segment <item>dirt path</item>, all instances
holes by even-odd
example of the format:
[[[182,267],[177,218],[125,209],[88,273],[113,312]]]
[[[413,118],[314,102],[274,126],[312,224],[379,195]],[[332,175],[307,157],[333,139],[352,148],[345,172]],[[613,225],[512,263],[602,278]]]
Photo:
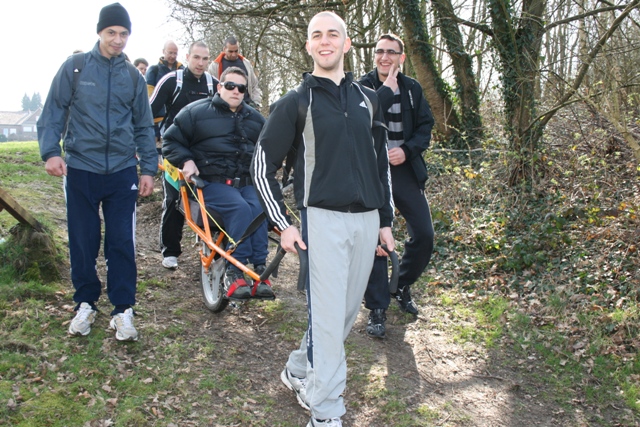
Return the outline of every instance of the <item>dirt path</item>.
[[[456,344],[448,331],[453,321],[434,298],[418,291],[416,295],[422,314],[413,321],[393,307],[389,314],[387,340],[372,340],[364,331],[367,313],[364,307],[347,342],[349,378],[346,394],[347,413],[343,420],[345,426],[363,427],[404,426],[569,426],[592,425],[581,409],[569,414],[544,398],[544,385],[531,382],[531,372],[541,373],[534,354],[527,361],[516,360],[508,354],[508,346],[498,345],[492,352],[470,343]],[[189,369],[200,369],[203,377],[214,377],[231,371],[247,382],[248,394],[268,395],[274,401],[268,411],[253,410],[255,416],[261,417],[270,425],[306,425],[309,416],[297,404],[292,394],[280,383],[279,374],[290,351],[296,347],[306,316],[304,297],[294,289],[298,266],[294,257],[287,255],[273,286],[287,316],[276,322],[273,316],[266,316],[264,306],[259,303],[248,303],[239,308],[230,307],[220,314],[209,313],[202,303],[199,278],[200,269],[192,233],[187,229],[179,269],[171,272],[163,268],[157,242],[162,202],[154,201],[139,205],[137,240],[140,280],[158,280],[170,284],[160,292],[148,290],[139,296],[140,326],[143,337],[145,330],[177,323],[185,325],[191,340],[207,340],[215,344],[214,356],[191,364]],[[209,409],[213,419],[223,403],[219,398]],[[298,324],[297,330],[287,330],[287,322]],[[182,425],[192,425],[187,418]]]

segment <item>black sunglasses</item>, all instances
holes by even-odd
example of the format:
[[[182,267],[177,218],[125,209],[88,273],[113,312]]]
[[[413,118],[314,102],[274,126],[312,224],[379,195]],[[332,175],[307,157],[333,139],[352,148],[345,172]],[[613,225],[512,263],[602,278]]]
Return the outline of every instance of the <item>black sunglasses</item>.
[[[236,88],[238,89],[239,93],[245,93],[247,86],[244,84],[238,84],[234,82],[224,82],[220,84],[227,90],[231,91],[235,89]]]

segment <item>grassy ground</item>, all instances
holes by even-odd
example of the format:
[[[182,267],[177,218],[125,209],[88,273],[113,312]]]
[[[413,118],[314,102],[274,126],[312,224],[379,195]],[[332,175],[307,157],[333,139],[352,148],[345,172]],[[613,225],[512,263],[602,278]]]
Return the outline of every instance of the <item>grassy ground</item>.
[[[349,426],[604,425],[637,425],[640,412],[640,379],[638,286],[640,282],[640,261],[636,245],[640,238],[640,171],[623,146],[609,153],[598,135],[587,134],[574,149],[563,149],[569,143],[556,134],[556,145],[546,152],[546,174],[527,192],[504,188],[501,171],[504,160],[498,155],[471,162],[435,150],[428,155],[432,174],[427,190],[437,234],[436,252],[429,270],[416,285],[414,293],[423,314],[417,321],[391,307],[389,340],[379,345],[363,335],[361,321],[346,344],[349,367]],[[30,280],[13,268],[10,231],[16,222],[5,212],[0,212],[0,258],[0,425],[37,426],[232,426],[303,426],[307,417],[274,381],[289,351],[296,346],[304,328],[304,302],[293,290],[281,289],[282,298],[212,317],[194,308],[198,297],[189,281],[197,281],[197,266],[179,279],[162,271],[140,270],[140,317],[144,322],[143,338],[139,343],[117,344],[107,326],[109,316],[99,316],[90,339],[68,339],[65,334],[73,305],[68,281]],[[0,143],[0,184],[49,227],[60,248],[60,263],[65,264],[64,202],[60,196],[60,179],[46,176],[35,143]],[[456,396],[472,393],[469,400],[495,406],[497,402],[469,388],[459,393],[436,372],[444,365],[454,372],[465,372],[464,363],[475,368],[467,378],[487,387],[497,381],[510,398],[509,411],[487,421],[456,400]],[[415,367],[396,369],[393,357],[409,356]],[[153,256],[139,248],[140,263]]]

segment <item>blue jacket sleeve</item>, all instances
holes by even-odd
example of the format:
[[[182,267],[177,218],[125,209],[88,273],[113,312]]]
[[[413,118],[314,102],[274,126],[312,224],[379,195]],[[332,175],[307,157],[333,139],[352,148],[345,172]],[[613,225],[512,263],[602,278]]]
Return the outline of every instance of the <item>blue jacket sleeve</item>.
[[[47,161],[50,157],[61,156],[62,151],[60,143],[65,127],[72,98],[73,72],[72,60],[67,60],[61,66],[53,80],[40,117],[37,123],[37,129],[38,139],[41,157],[43,161]]]
[[[145,76],[146,80],[148,86],[155,87],[157,83],[158,67],[157,63],[149,67]]]

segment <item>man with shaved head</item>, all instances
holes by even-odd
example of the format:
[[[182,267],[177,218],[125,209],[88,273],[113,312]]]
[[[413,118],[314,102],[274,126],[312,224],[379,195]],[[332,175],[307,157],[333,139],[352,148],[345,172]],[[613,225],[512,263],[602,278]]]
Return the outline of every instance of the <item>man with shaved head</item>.
[[[253,181],[270,221],[281,230],[281,247],[287,251],[296,253],[296,246],[308,252],[309,272],[306,283],[308,314],[308,327],[299,347],[291,353],[281,376],[282,382],[294,392],[300,405],[312,413],[307,427],[342,427],[341,417],[346,411],[343,399],[347,370],[344,343],[357,317],[373,263],[378,240],[393,251],[394,243],[391,228],[393,213],[383,111],[379,108],[376,92],[359,84],[350,73],[344,72],[344,56],[351,46],[343,20],[333,12],[320,12],[309,22],[306,48],[314,63],[313,73],[305,75],[302,85],[275,102],[255,148],[252,166]],[[294,191],[300,215],[301,231],[291,222],[275,175],[296,141]],[[299,106],[305,107],[306,120],[299,119]]]
[[[184,69],[184,65],[177,61],[178,51],[178,46],[174,41],[170,40],[165,42],[163,50],[163,56],[160,57],[158,64],[153,65],[148,68],[145,76],[147,84],[148,95],[151,96],[158,82],[168,73],[180,69]],[[154,115],[154,121],[156,138],[156,142],[159,143],[160,139],[160,133],[159,124],[163,121],[165,114],[165,109],[163,109]]]
[[[160,57],[158,64],[155,64],[148,68],[146,76],[149,94],[151,94],[158,81],[165,75],[171,71],[184,68],[182,64],[177,61],[178,51],[178,47],[174,41],[170,40],[165,43],[163,50],[163,56]]]

